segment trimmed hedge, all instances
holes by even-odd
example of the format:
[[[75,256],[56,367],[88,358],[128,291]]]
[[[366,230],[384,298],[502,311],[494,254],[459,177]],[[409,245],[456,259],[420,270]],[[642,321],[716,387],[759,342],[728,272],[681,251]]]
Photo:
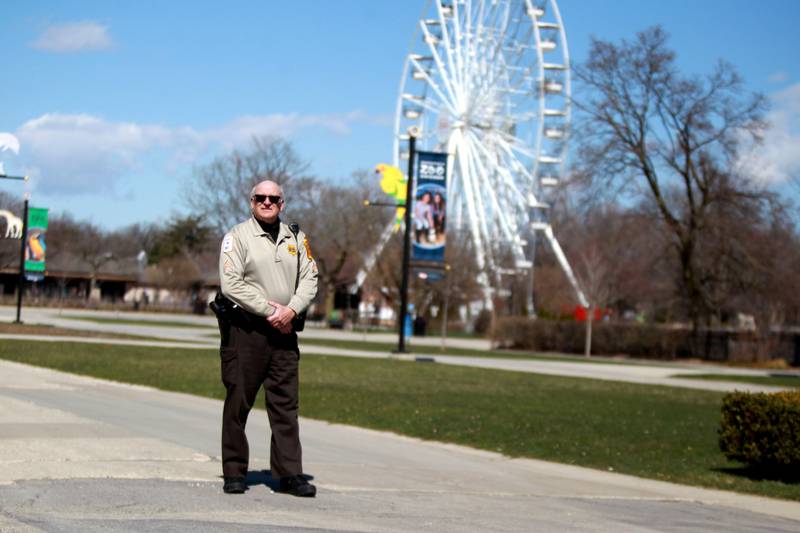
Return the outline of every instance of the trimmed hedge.
[[[592,355],[627,355],[640,358],[672,359],[690,357],[722,361],[748,362],[781,359],[794,366],[800,366],[800,334],[789,332],[774,333],[767,339],[759,339],[752,332],[731,330],[723,328],[703,330],[694,335],[689,328],[663,325],[600,321],[593,324],[592,341]],[[497,320],[492,331],[492,339],[496,347],[535,351],[553,351],[567,353],[584,354],[585,323],[568,320],[561,321],[520,317],[502,317]]]
[[[796,472],[800,469],[800,390],[775,393],[754,393],[736,392],[727,394],[723,399],[721,426],[719,433],[719,447],[728,459],[742,462],[755,467],[774,470],[781,469]]]
[[[671,359],[690,356],[692,349],[691,332],[687,330],[640,324],[594,322],[592,334],[592,355],[615,355],[624,354],[636,357]],[[493,342],[500,347],[505,348],[539,351],[553,351],[582,354],[584,350],[586,324],[572,321],[555,321],[539,319],[534,320],[523,317],[503,317],[498,320],[493,331]]]

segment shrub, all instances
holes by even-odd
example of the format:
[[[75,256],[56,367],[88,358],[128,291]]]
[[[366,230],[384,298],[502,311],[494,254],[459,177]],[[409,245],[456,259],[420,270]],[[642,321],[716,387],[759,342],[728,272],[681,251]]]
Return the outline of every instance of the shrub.
[[[756,343],[749,332],[740,332],[724,329],[704,329],[695,334],[687,327],[671,327],[666,325],[600,321],[593,324],[592,355],[625,355],[646,358],[673,359],[683,357],[694,357],[713,360],[752,361],[756,359]],[[584,349],[585,323],[565,320],[532,319],[518,316],[498,318],[492,331],[492,341],[497,347],[537,351],[553,351],[582,354]],[[769,354],[774,358],[782,358],[788,363],[800,366],[800,335],[775,333],[773,337],[774,350]]]
[[[636,357],[648,357],[672,359],[689,355],[689,330],[673,329],[652,325],[596,322],[593,326],[592,353],[596,355],[612,355],[625,354]],[[568,353],[584,353],[585,324],[572,321],[533,320],[521,317],[504,317],[498,320],[493,332],[493,340],[496,345],[507,348],[542,351],[556,351]]]
[[[758,468],[771,469],[787,469],[797,472],[800,468],[800,390],[775,393],[754,393],[736,392],[728,394],[723,398],[721,426],[719,433],[719,447],[728,459],[742,462]]]

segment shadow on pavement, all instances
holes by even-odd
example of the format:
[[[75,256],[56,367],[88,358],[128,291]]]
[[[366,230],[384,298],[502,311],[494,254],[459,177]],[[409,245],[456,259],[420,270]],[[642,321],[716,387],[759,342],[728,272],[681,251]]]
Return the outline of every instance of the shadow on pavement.
[[[271,470],[262,470],[258,471],[249,471],[245,479],[245,483],[249,487],[256,485],[264,485],[271,489],[274,492],[279,492],[279,478],[274,478],[271,474]],[[313,480],[315,477],[304,473],[303,476],[309,482]]]

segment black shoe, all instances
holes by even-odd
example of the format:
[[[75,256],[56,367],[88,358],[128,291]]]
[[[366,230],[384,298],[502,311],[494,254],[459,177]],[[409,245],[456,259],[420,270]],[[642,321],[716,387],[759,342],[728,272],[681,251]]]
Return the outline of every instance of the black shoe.
[[[316,493],[316,487],[308,482],[302,475],[297,475],[280,478],[280,491],[300,497],[314,497]]]
[[[224,493],[231,494],[240,494],[244,493],[247,489],[244,478],[242,477],[224,477],[224,484],[223,489]]]

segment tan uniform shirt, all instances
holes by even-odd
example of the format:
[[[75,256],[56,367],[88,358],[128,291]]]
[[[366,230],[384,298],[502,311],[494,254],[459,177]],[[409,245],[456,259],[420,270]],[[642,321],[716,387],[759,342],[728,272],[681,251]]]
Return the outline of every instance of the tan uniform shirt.
[[[266,302],[270,300],[288,306],[298,314],[307,308],[317,293],[317,269],[305,235],[299,231],[296,239],[287,224],[281,223],[276,243],[264,232],[255,218],[249,219],[233,227],[223,240],[219,264],[222,293],[248,311],[263,316],[270,316],[276,310]],[[299,282],[295,290],[299,262]]]

